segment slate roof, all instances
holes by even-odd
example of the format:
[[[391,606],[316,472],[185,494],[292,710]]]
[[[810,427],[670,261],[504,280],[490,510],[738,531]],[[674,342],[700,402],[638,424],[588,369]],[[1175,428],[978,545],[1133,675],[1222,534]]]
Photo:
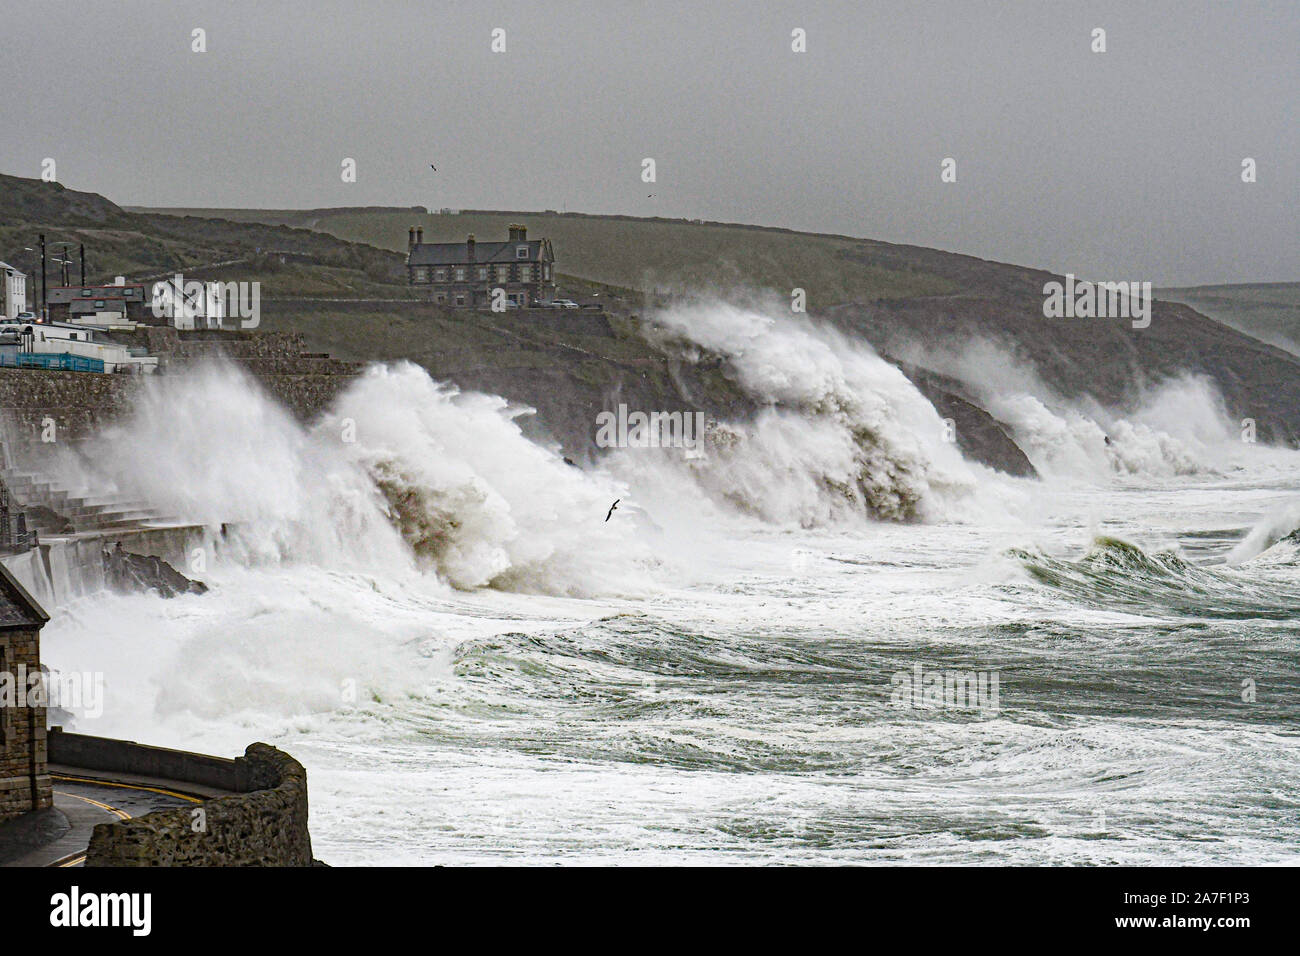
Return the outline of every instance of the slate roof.
[[[39,628],[49,620],[49,616],[6,567],[0,562],[0,630],[8,630],[22,628]]]
[[[522,242],[476,242],[474,265],[485,264],[519,262],[540,262],[544,240],[527,240]],[[469,265],[467,242],[454,243],[429,243],[417,244],[409,255],[408,264],[414,266],[443,265]],[[529,254],[527,259],[516,259],[515,246],[527,245]]]

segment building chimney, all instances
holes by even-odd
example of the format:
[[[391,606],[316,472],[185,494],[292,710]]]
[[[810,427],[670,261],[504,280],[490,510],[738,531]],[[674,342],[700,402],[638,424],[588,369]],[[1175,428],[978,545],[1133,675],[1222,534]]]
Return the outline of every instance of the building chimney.
[[[408,229],[408,255],[412,252],[416,243],[415,232],[415,227],[413,226]]]
[[[423,244],[423,230],[422,226],[416,228],[416,244]]]
[[[511,224],[509,227],[509,242],[520,242],[525,241],[526,230],[525,227],[519,224]]]
[[[472,234],[468,234],[466,243],[467,249],[467,258],[469,263],[475,263],[476,245],[475,235],[471,233]]]

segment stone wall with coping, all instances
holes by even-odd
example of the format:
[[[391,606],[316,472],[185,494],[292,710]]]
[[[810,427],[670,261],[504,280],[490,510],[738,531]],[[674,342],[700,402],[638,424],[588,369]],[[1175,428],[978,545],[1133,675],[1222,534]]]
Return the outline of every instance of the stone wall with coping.
[[[288,867],[313,865],[308,819],[307,771],[291,756],[262,742],[249,745],[242,760],[248,791],[211,799],[190,807],[158,811],[125,821],[96,825],[87,852],[85,866],[211,866],[226,867],[249,866]],[[202,761],[220,759],[197,755],[188,755]]]

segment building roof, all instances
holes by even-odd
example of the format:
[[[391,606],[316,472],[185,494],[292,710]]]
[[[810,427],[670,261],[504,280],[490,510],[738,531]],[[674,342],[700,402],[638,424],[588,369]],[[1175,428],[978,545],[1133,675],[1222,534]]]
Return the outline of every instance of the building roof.
[[[0,563],[0,631],[24,628],[39,628],[49,620],[49,615],[26,590],[3,563]]]
[[[474,264],[481,264],[540,261],[545,240],[527,240],[516,242],[476,242]],[[415,245],[408,258],[408,264],[415,266],[442,265],[469,265],[467,242],[454,243],[424,243]],[[516,246],[528,246],[528,256],[525,260],[516,258],[515,251]]]
[[[13,266],[0,260],[0,271],[5,271],[12,272],[18,275],[25,277],[25,273]]]
[[[79,302],[89,302],[97,300],[136,302],[145,302],[147,298],[144,287],[139,285],[118,286],[114,285],[98,286],[87,286],[49,287],[47,294],[48,304],[63,305]]]

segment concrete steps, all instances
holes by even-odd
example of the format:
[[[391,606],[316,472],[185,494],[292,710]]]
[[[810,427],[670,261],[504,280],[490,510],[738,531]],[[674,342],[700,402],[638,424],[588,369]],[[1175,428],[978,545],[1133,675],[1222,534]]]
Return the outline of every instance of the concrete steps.
[[[50,477],[41,473],[17,468],[4,468],[0,473],[15,503],[27,509],[38,507],[47,509],[71,524],[73,532],[124,530],[142,525],[176,523],[176,516],[164,515],[144,501],[111,494],[77,494]],[[29,526],[41,534],[50,535],[67,533],[64,525],[46,516],[29,512]]]

